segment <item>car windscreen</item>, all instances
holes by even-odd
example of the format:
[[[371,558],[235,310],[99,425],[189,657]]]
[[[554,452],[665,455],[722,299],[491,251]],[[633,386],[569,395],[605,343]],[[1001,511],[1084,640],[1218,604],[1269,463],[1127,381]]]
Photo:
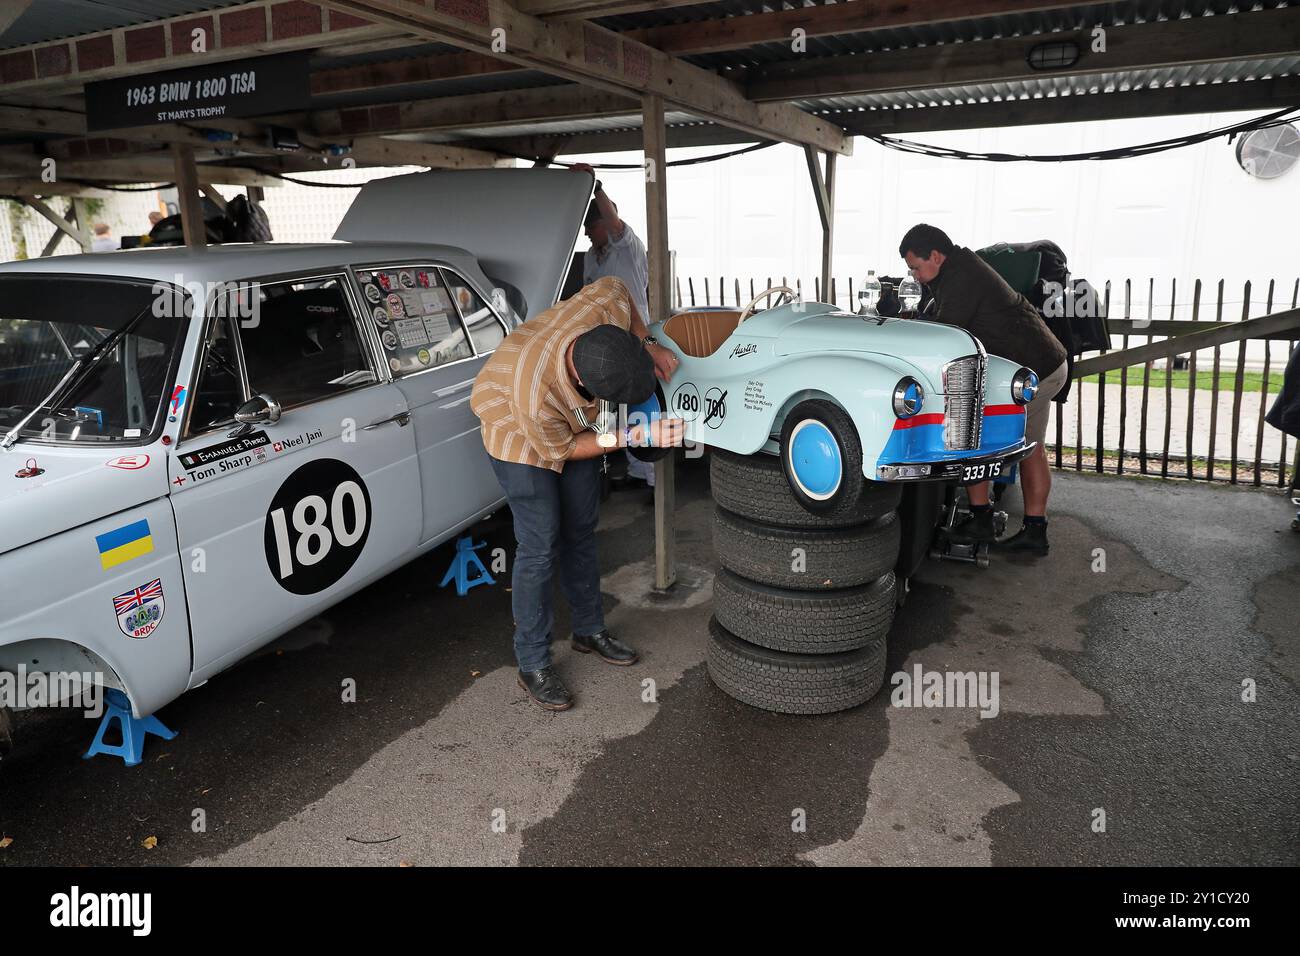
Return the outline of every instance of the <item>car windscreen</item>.
[[[0,438],[27,419],[17,436],[23,441],[136,442],[150,439],[161,428],[172,393],[176,365],[191,306],[189,298],[170,285],[141,280],[51,274],[43,275],[0,276]],[[81,366],[64,381],[78,360]]]

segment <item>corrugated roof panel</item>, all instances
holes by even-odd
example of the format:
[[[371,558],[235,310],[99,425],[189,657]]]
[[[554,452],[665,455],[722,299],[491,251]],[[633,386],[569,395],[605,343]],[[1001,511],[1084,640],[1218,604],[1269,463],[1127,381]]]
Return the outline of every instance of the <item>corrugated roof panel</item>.
[[[248,0],[35,0],[0,37],[0,49],[91,33],[235,5]]]
[[[798,107],[815,113],[827,113],[833,121],[835,111],[955,105],[1016,99],[1117,92],[1158,87],[1200,85],[1208,83],[1240,82],[1300,73],[1300,56],[1287,57],[1077,76],[1048,76],[1021,81],[918,89],[801,100],[794,103]]]

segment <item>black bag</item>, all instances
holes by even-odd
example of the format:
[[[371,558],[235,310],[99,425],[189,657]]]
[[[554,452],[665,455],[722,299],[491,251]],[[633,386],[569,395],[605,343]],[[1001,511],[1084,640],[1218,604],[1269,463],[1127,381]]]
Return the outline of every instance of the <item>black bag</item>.
[[[227,205],[226,216],[230,224],[231,242],[269,242],[273,239],[267,215],[258,203],[249,201],[246,196],[240,194],[231,199]]]

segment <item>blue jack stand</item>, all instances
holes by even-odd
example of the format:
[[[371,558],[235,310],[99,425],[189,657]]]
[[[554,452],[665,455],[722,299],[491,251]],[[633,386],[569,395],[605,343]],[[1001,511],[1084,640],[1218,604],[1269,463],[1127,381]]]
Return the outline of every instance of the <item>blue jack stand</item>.
[[[88,759],[101,753],[123,757],[126,766],[140,765],[146,735],[151,733],[167,740],[175,738],[178,733],[168,729],[153,715],[139,719],[133,716],[129,700],[122,691],[115,689],[106,689],[106,708],[93,742],[83,759]],[[113,719],[119,722],[123,742],[118,745],[107,745],[102,742]]]
[[[495,580],[483,564],[474,550],[485,546],[486,542],[473,543],[472,536],[462,536],[457,541],[456,547],[457,553],[438,587],[443,587],[454,580],[458,596],[464,597],[470,588],[482,584],[494,584]],[[474,577],[470,577],[471,571],[475,573]]]

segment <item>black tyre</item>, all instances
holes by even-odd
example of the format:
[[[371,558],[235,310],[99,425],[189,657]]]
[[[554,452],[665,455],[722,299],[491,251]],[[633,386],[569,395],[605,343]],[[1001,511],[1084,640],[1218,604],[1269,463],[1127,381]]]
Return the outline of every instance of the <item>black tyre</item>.
[[[902,496],[902,486],[867,480],[852,506],[842,504],[825,513],[810,513],[794,496],[779,457],[762,453],[745,456],[719,449],[710,451],[710,477],[713,497],[720,506],[745,518],[783,527],[804,528],[823,528],[844,527],[876,520],[897,508]]]
[[[822,591],[797,590],[772,587],[747,580],[723,568],[714,579],[714,612],[718,621],[728,632],[749,643],[781,651],[809,654],[829,654],[860,649],[883,639],[891,626],[897,601],[895,579],[892,571],[869,584],[851,588]]]
[[[886,642],[883,637],[867,647],[843,653],[815,655],[794,654],[751,645],[732,635],[711,617],[707,650],[707,665],[710,678],[724,692],[743,703],[768,711],[797,714],[820,714],[844,710],[864,703],[877,693],[884,684],[886,665]]]
[[[792,494],[802,507],[813,514],[830,514],[855,508],[865,485],[862,470],[863,458],[860,440],[851,416],[839,406],[827,400],[813,399],[798,403],[783,420],[780,442],[781,462]]]
[[[717,508],[714,521],[714,546],[721,565],[740,576],[765,585],[803,590],[820,590],[853,587],[875,581],[894,567],[899,553],[900,529],[897,517],[893,512],[872,523],[841,529],[790,529],[765,526]]]

